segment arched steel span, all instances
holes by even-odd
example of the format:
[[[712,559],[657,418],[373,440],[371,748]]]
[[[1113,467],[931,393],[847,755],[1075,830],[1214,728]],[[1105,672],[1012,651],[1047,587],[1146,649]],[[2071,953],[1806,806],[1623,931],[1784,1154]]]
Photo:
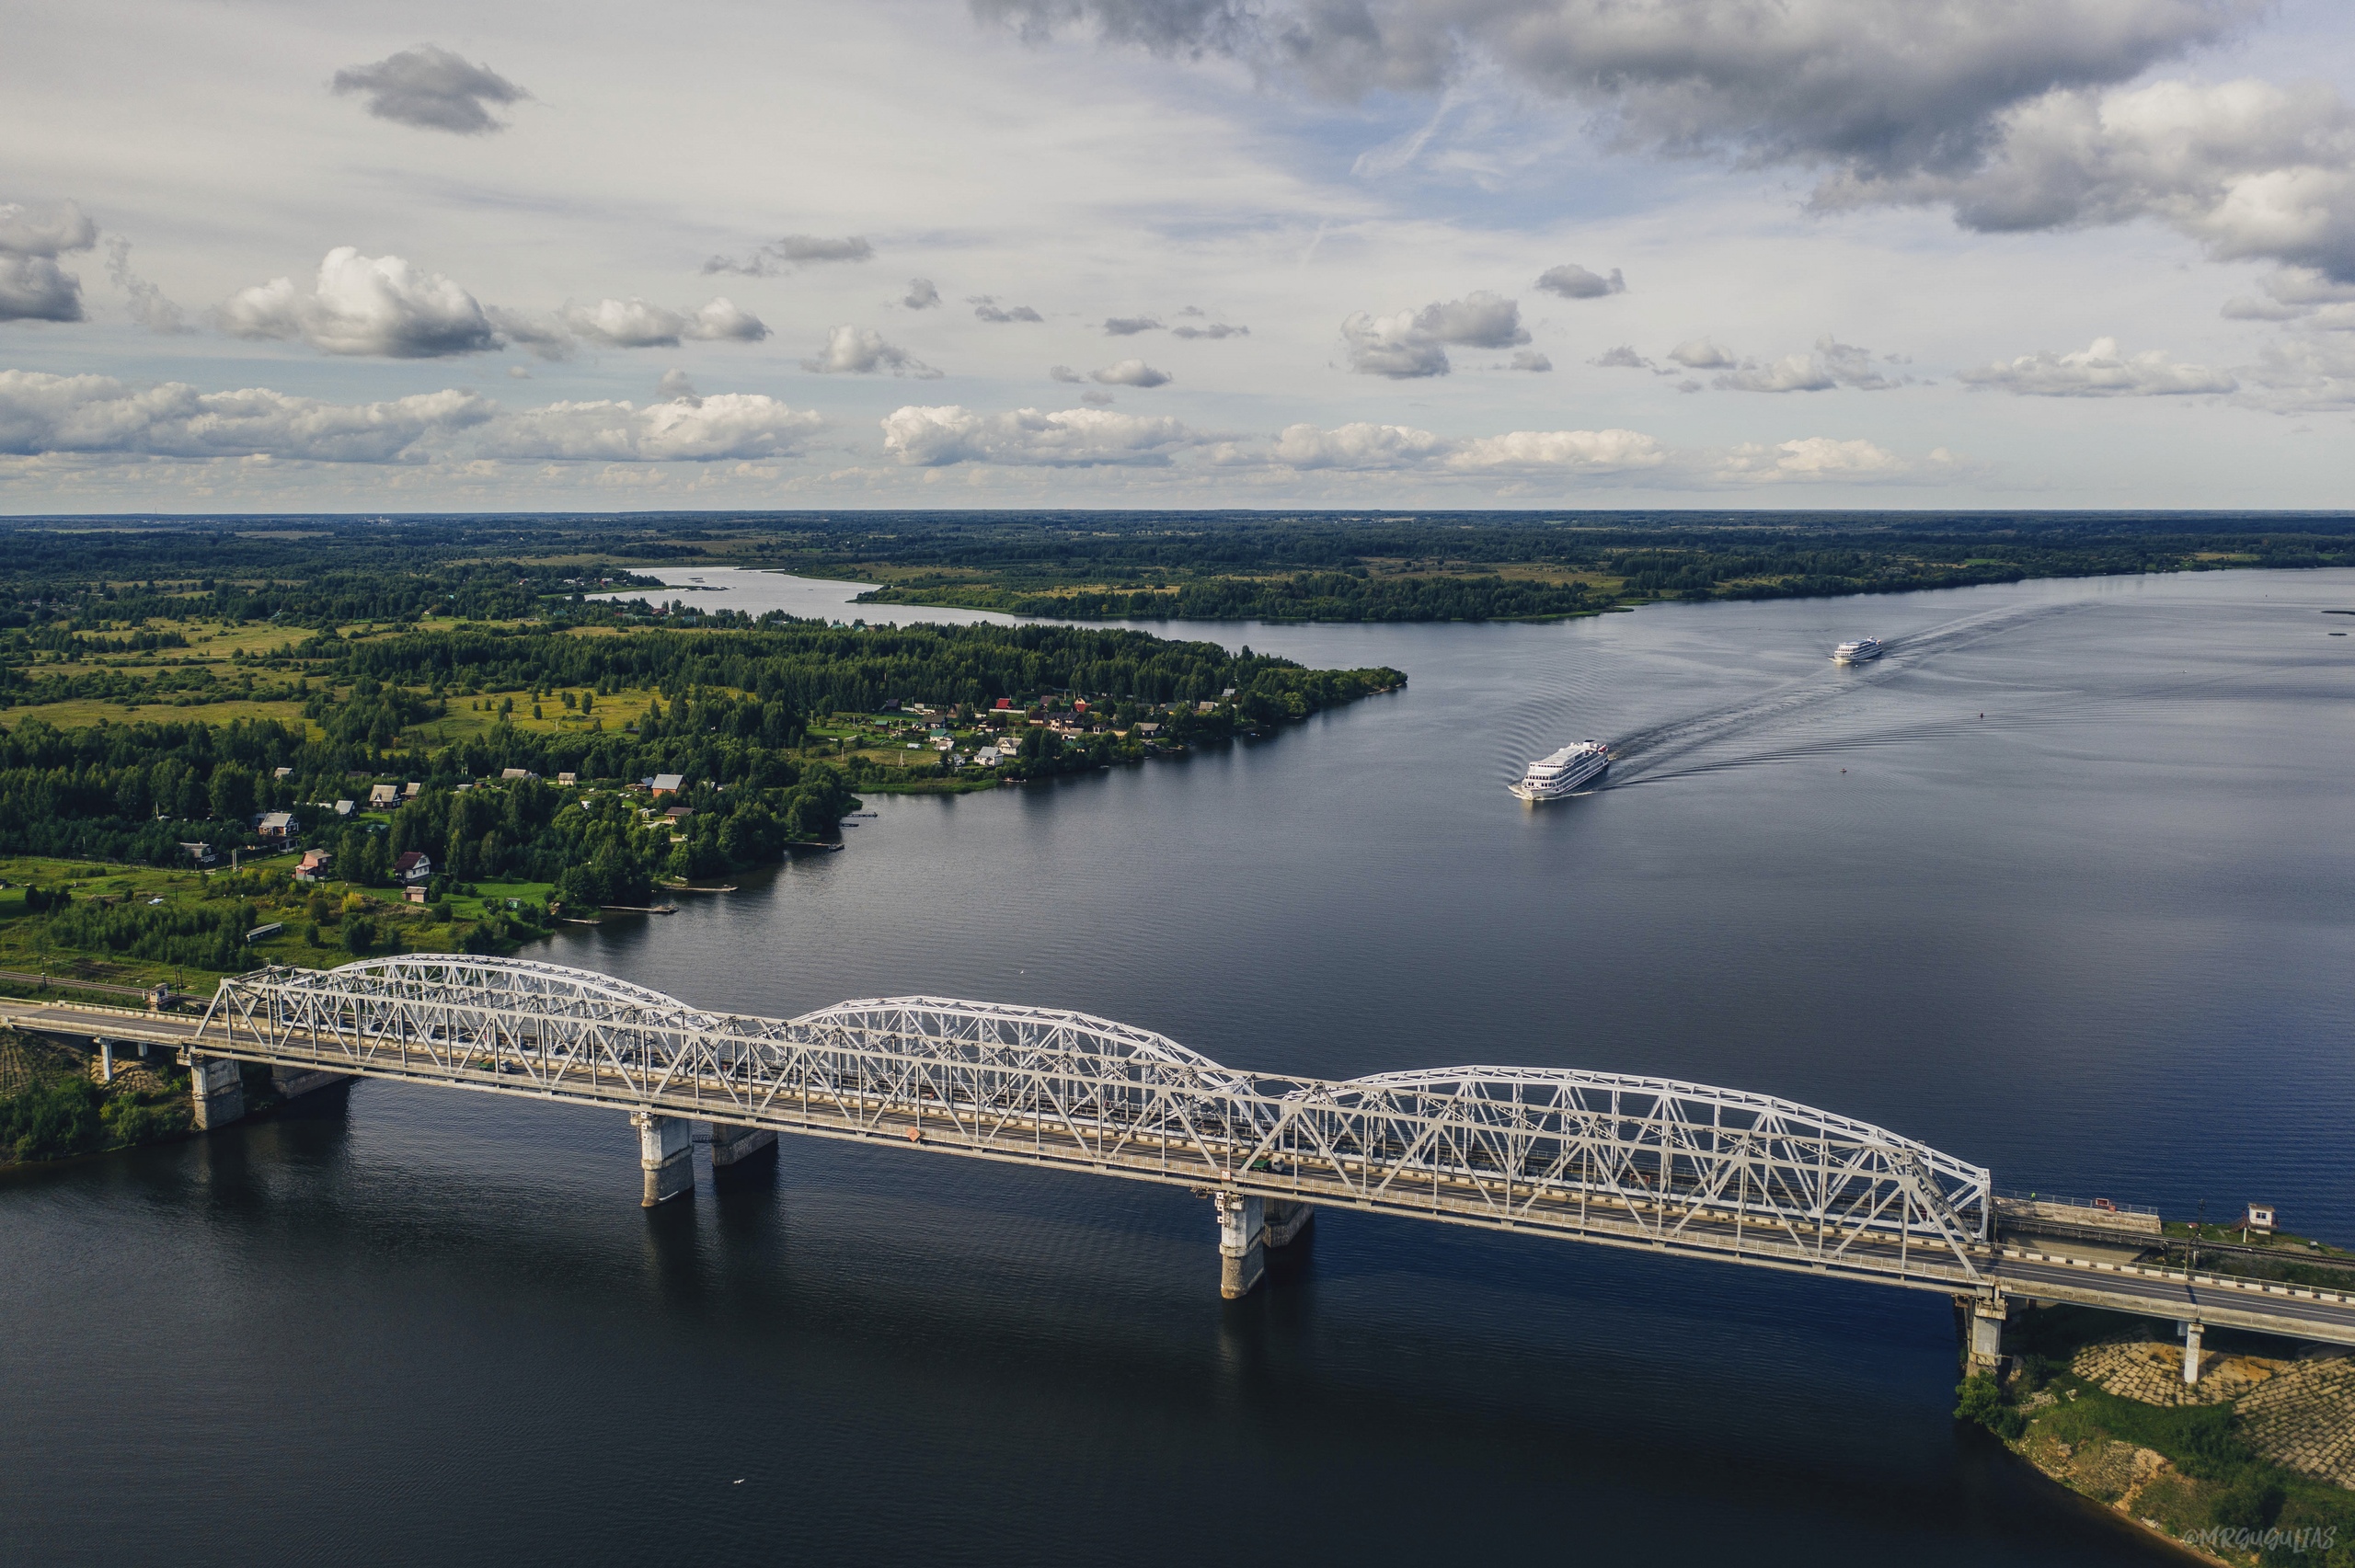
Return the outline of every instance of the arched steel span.
[[[1874,1126],[1770,1096],[1662,1079],[1565,1070],[1465,1067],[1328,1081],[1234,1070],[1150,1031],[1074,1012],[919,996],[847,1001],[787,1020],[698,1010],[661,992],[582,970],[525,960],[414,954],[362,961],[326,972],[277,967],[225,980],[203,1024],[199,1052],[847,1139],[914,1141],[925,1149],[1329,1206],[1341,1206],[1947,1290],[1982,1288],[1992,1213],[1989,1172]]]

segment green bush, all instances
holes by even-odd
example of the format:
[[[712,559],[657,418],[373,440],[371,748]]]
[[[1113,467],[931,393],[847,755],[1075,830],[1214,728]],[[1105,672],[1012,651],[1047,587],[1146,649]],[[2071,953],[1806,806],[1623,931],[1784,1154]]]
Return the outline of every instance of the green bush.
[[[2026,1416],[2005,1402],[2002,1391],[1993,1379],[1984,1374],[1974,1374],[1957,1386],[1959,1400],[1954,1414],[1956,1419],[1979,1425],[2005,1440],[2016,1440],[2025,1429]]]
[[[102,1116],[103,1095],[86,1077],[62,1076],[48,1079],[0,1101],[0,1144],[10,1148],[17,1161],[52,1160],[101,1147],[105,1135]]]

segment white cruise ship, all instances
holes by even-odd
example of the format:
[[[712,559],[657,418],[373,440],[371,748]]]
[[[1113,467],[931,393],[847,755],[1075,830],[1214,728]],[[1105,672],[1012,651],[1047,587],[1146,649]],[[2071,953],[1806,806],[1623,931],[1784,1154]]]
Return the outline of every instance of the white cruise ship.
[[[1560,750],[1531,763],[1522,778],[1509,787],[1513,795],[1532,803],[1561,798],[1603,773],[1609,765],[1610,754],[1599,742],[1588,740]]]
[[[1883,651],[1883,646],[1878,639],[1868,636],[1858,640],[1842,643],[1836,647],[1832,657],[1835,662],[1845,664],[1860,663],[1879,657]]]

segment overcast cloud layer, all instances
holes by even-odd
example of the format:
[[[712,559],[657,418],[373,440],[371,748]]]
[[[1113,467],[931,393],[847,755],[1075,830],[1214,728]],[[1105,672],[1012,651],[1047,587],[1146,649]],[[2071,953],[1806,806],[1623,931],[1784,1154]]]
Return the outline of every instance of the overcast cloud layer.
[[[2355,18],[2310,0],[913,0],[864,8],[782,0],[712,30],[647,29],[641,11],[588,0],[565,30],[430,0],[399,15],[233,1],[201,14],[157,0],[98,0],[14,18],[0,71],[0,509],[596,505],[2342,505],[2355,473]]]

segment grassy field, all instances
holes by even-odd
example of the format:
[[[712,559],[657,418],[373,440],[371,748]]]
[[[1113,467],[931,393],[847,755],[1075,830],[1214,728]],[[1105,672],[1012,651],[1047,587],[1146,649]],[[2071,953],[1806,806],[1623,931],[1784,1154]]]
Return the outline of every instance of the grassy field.
[[[284,930],[247,948],[253,962],[328,968],[355,957],[344,941],[343,922],[350,916],[366,916],[381,933],[376,950],[456,951],[467,928],[489,914],[545,906],[551,885],[533,882],[484,882],[472,894],[445,899],[443,920],[390,889],[355,888],[339,882],[298,885],[290,876],[297,857],[285,855],[208,872],[29,857],[0,857],[0,970],[50,977],[57,989],[75,983],[145,988],[161,982],[190,994],[210,995],[220,977],[213,971],[116,954],[74,951],[49,940],[49,917],[27,910],[27,884],[69,892],[75,902],[173,906],[242,898],[252,906],[258,924],[282,923]],[[21,982],[0,982],[14,994],[35,989]]]

